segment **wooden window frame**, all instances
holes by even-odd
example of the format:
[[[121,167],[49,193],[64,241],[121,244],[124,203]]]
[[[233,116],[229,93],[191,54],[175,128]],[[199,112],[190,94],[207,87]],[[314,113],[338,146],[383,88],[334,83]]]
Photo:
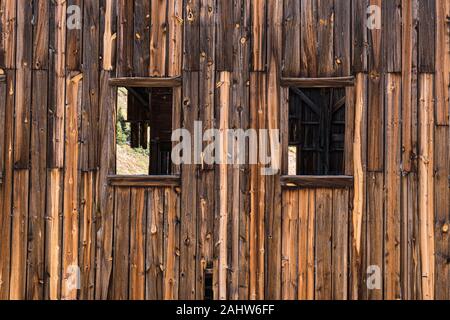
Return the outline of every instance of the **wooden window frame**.
[[[122,78],[113,78],[109,80],[109,85],[115,89],[121,87],[138,88],[173,88],[172,119],[172,129],[181,127],[181,117],[177,117],[181,112],[182,88],[182,77],[162,78],[132,77],[126,77]],[[181,170],[180,166],[174,165],[172,167],[172,175],[118,175],[116,174],[108,176],[108,184],[112,186],[121,187],[179,187],[181,184]],[[115,105],[114,110],[117,110],[117,101],[114,101]]]
[[[346,175],[326,176],[294,175],[287,175],[288,165],[288,156],[286,155],[283,161],[283,174],[280,179],[282,188],[330,188],[334,189],[351,188],[354,186],[354,180],[353,173],[346,169]],[[288,101],[289,91],[290,87],[314,89],[329,88],[354,88],[355,84],[355,77],[350,76],[347,77],[313,78],[281,78],[281,86],[286,90],[286,101]],[[289,145],[289,102],[282,104],[282,119],[281,128],[286,136],[283,142],[283,152],[287,152]],[[344,154],[346,157],[344,161],[347,162],[347,157],[353,156],[353,150],[344,149]],[[351,137],[353,140],[353,132]]]

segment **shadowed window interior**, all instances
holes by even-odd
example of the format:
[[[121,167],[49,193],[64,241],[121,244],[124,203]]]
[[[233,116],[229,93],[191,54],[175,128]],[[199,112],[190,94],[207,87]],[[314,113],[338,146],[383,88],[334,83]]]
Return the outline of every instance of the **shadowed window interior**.
[[[312,89],[298,88],[290,88],[289,99],[289,175],[313,175],[317,176],[330,175],[342,175],[345,170],[344,158],[345,150],[345,89],[337,88]]]
[[[153,88],[119,87],[117,94],[117,113],[116,136],[117,158],[116,175],[171,175],[171,152],[172,116],[173,92],[172,88]]]

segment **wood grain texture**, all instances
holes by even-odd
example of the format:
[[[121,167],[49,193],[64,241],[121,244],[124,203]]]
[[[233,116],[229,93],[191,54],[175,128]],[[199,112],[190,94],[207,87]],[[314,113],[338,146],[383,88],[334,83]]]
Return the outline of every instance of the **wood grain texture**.
[[[434,221],[434,203],[433,199],[434,187],[434,176],[433,172],[434,164],[434,155],[433,150],[435,141],[433,132],[434,114],[434,105],[432,97],[432,88],[434,83],[434,79],[433,75],[427,74],[422,74],[419,79],[420,96],[419,111],[419,174],[419,187],[418,191],[419,199],[419,204],[418,208],[419,212],[420,244],[420,253],[422,276],[422,291],[423,299],[427,300],[434,299],[435,293],[434,289],[435,281],[435,267],[434,260],[435,256]]]
[[[312,300],[317,299],[449,299],[449,210],[449,118],[450,4],[446,1],[424,0],[250,0],[240,1],[192,0],[94,0],[0,0],[0,230],[0,299],[58,300],[157,299],[203,299],[211,290],[213,298],[240,300],[286,299]],[[201,132],[215,128],[280,130],[267,151],[276,169],[274,175],[262,176],[263,164],[247,164],[259,152],[245,142],[245,164],[210,163],[202,153],[195,155],[198,164],[174,165],[171,177],[116,177],[116,122],[117,88],[121,86],[174,88],[172,129],[184,128],[193,134],[196,120],[202,121]],[[289,90],[289,86],[315,89],[334,87],[345,90],[345,177],[283,177],[289,170]],[[235,160],[242,147],[229,138],[230,150],[218,149],[218,155]],[[381,30],[367,25],[369,17],[378,12],[369,6],[381,7]],[[382,273],[380,286],[370,290],[373,272],[376,265]],[[73,6],[80,6],[80,25],[72,28]],[[195,141],[205,149],[212,141]],[[79,280],[81,288],[75,291],[71,285]]]

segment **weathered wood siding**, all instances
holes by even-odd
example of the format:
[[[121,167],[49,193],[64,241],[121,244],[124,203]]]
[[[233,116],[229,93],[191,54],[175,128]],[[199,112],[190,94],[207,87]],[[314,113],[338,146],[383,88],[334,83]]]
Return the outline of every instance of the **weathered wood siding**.
[[[0,299],[203,299],[205,270],[212,264],[214,297],[234,299],[450,299],[449,83],[450,63],[449,0],[0,0]],[[111,187],[106,177],[115,173],[115,92],[108,80],[117,77],[182,77],[183,87],[177,90],[174,125],[194,130],[194,121],[202,120],[204,128],[280,129],[283,146],[286,152],[288,89],[281,86],[281,77],[339,77],[355,75],[355,87],[347,89],[347,135],[346,174],[354,176],[354,189],[284,189],[279,176],[261,176],[259,165],[226,166],[182,165],[179,188]],[[376,5],[382,9],[381,29],[367,28],[367,6]],[[368,290],[367,269],[372,266],[381,269],[381,289]],[[80,267],[81,290],[73,289],[73,269]],[[280,165],[286,173],[287,157],[283,151]]]

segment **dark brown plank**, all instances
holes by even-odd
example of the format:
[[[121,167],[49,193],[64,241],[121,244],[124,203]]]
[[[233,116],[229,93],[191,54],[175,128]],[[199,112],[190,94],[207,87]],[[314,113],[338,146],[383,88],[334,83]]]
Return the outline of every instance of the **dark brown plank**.
[[[16,91],[15,110],[15,126],[14,161],[16,169],[29,169],[30,126],[31,120],[31,97],[32,75],[31,71],[32,61],[32,32],[33,28],[32,23],[32,12],[33,4],[31,0],[26,0],[17,12],[17,33],[16,56],[16,82],[15,86],[20,89]]]
[[[117,300],[128,300],[129,282],[128,274],[129,266],[129,244],[130,236],[129,232],[130,210],[131,192],[129,188],[117,188],[115,192],[115,202],[114,243],[114,252],[112,286],[112,299]]]
[[[31,114],[32,114],[30,151],[31,155],[30,190],[30,202],[29,223],[28,262],[29,260],[27,275],[27,299],[32,300],[40,300],[44,299],[44,285],[45,237],[46,191],[46,147],[47,125],[47,94],[48,72],[44,71],[34,71],[33,76],[34,83],[40,83],[44,90],[33,90]]]
[[[315,300],[330,300],[332,297],[332,241],[333,217],[333,190],[319,189],[316,192],[316,238],[315,246],[316,264],[315,291]]]
[[[124,77],[128,77],[133,76],[133,60],[134,34],[134,3],[132,3],[128,0],[118,0],[117,7],[118,24],[117,37],[118,46],[117,57],[117,66],[118,76]]]
[[[352,18],[352,2],[350,1],[335,0],[334,5],[334,65],[335,70],[333,75],[338,76],[347,76],[351,74],[351,70],[352,60],[351,56],[352,40],[351,24]]]
[[[150,75],[150,29],[151,25],[150,8],[151,1],[141,0],[134,0],[134,49],[133,51],[134,75],[140,77],[145,77]]]
[[[50,6],[49,2],[45,0],[34,0],[34,19],[35,21],[33,27],[33,61],[32,68],[38,70],[48,70],[49,48],[49,21],[50,11],[49,13]]]
[[[402,0],[382,1],[383,40],[382,40],[384,52],[384,70],[387,72],[401,72],[402,68],[402,43],[401,39],[402,35]]]
[[[83,19],[77,14],[83,15],[83,0],[67,0],[67,24],[66,31],[67,35],[66,48],[65,55],[66,53],[66,70],[71,71],[80,71],[83,61],[83,47],[87,49],[84,50],[87,51],[87,55],[89,55],[92,48],[83,45],[83,36],[84,30]],[[92,4],[88,1],[85,5],[89,6]],[[80,25],[76,25],[76,21],[80,23]],[[78,13],[78,9],[80,10]]]
[[[324,78],[281,78],[281,86],[291,87],[306,88],[325,88],[332,87],[336,88],[353,86],[355,82],[355,78],[352,76],[348,77],[344,77]]]
[[[108,83],[112,86],[135,87],[178,87],[182,85],[182,78],[178,77],[172,78],[150,78],[128,77],[123,78],[111,78]]]
[[[99,4],[97,0],[92,2],[85,2],[83,6],[84,13],[83,24],[83,48],[86,48],[83,52],[83,63],[82,67],[83,75],[82,107],[81,114],[81,130],[80,135],[81,141],[80,168],[82,171],[94,170],[98,168],[98,132],[97,132],[99,117],[99,69],[99,58],[100,52],[99,45],[100,41],[99,34]]]
[[[183,55],[183,70],[190,71],[199,71],[200,65],[200,49],[199,45],[200,41],[199,37],[200,35],[200,0],[186,0],[184,4],[184,13],[183,17],[184,23],[183,22],[184,30],[184,37],[185,41],[183,41],[184,48]]]
[[[435,70],[435,59],[436,37],[435,38],[436,30],[436,0],[419,0],[418,39],[418,72],[427,73],[433,73]]]
[[[108,176],[108,181],[109,185],[113,186],[130,187],[173,187],[180,186],[181,180],[180,176],[116,176]]]
[[[233,32],[235,25],[233,22],[233,11],[234,5],[232,1],[226,0],[218,0],[216,6],[217,31],[216,32],[217,37],[216,42],[216,71],[232,71],[233,65],[233,51],[237,44],[236,42],[230,42],[233,38]]]

